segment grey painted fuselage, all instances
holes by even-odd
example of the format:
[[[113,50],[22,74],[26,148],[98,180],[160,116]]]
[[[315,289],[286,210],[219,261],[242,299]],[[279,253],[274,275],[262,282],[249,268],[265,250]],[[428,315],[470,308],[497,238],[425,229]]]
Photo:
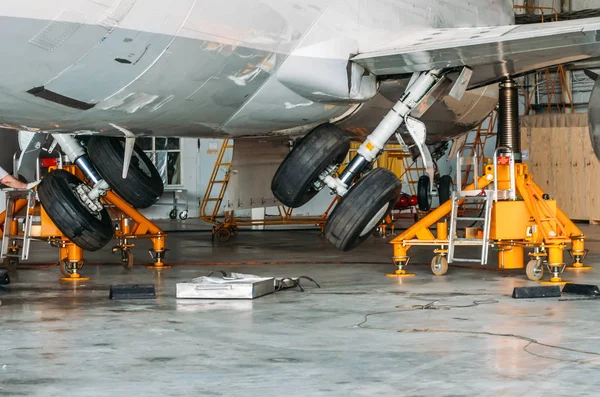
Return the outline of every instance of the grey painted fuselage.
[[[3,0],[0,4],[0,123],[13,128],[71,132],[84,131],[120,135],[110,124],[119,125],[141,135],[195,137],[225,135],[234,137],[294,132],[329,120],[340,121],[348,129],[368,131],[380,120],[390,98],[400,94],[404,84],[387,83],[386,92],[377,93],[377,80],[360,69],[350,70],[347,60],[354,54],[373,50],[412,31],[432,28],[506,25],[512,23],[512,3],[507,0],[225,0],[218,1],[197,0]],[[485,116],[496,103],[495,89],[481,89],[466,96],[462,104],[444,101],[428,113],[433,135],[448,134],[448,121],[467,129]]]

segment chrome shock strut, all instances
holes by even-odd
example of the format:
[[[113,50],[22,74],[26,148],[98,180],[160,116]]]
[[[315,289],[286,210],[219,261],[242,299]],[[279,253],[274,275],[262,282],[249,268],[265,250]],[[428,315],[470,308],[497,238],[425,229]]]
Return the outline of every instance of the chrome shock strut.
[[[340,196],[344,196],[350,187],[353,179],[360,174],[367,164],[372,163],[384,149],[389,140],[403,123],[414,125],[414,121],[420,123],[418,120],[410,118],[409,114],[415,108],[437,83],[442,76],[442,70],[437,69],[419,74],[413,84],[408,87],[405,93],[384,118],[376,128],[366,139],[357,151],[357,154],[344,171],[337,179],[330,176],[325,177],[323,181],[330,189]],[[419,141],[424,144],[425,132],[423,125]],[[422,146],[418,148],[423,152]]]

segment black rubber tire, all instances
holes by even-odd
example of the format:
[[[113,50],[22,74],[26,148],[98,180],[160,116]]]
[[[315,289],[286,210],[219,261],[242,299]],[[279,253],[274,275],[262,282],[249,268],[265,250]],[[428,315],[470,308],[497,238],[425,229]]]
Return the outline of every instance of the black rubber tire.
[[[164,186],[161,176],[152,162],[139,146],[135,145],[131,162],[126,179],[121,178],[125,151],[125,139],[121,138],[101,136],[94,136],[87,142],[88,154],[93,164],[99,173],[116,193],[134,208],[147,208],[156,203],[164,193]]]
[[[338,127],[332,124],[323,124],[314,129],[301,139],[284,160],[273,177],[271,188],[274,195],[283,205],[293,208],[298,208],[310,201],[319,191],[312,186],[319,176],[332,164],[342,164],[350,148],[350,138]]]
[[[438,193],[439,203],[440,206],[447,201],[451,199],[453,187],[454,184],[452,179],[449,175],[445,175],[440,178],[438,189]]]
[[[421,211],[429,211],[431,207],[431,203],[430,186],[431,182],[428,175],[424,175],[419,178],[417,186],[417,191],[418,209]]]
[[[331,244],[342,251],[348,251],[356,247],[366,240],[392,210],[401,193],[401,182],[393,172],[383,168],[376,168],[354,184],[348,192],[335,207],[330,215],[325,228],[325,236]],[[386,204],[389,204],[387,209],[373,226],[369,230],[364,231],[374,219],[379,211],[383,209]]]
[[[37,192],[41,203],[50,218],[61,232],[73,243],[87,251],[95,251],[102,248],[108,244],[112,238],[114,232],[112,220],[108,212],[105,208],[100,212],[99,217],[94,216],[73,192],[71,185],[78,185],[83,183],[78,177],[64,170],[56,170],[44,177],[38,187]]]

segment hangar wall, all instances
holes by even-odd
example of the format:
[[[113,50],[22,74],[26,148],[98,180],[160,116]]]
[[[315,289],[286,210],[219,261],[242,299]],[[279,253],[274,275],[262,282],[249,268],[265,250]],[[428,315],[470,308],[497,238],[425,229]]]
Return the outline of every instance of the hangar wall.
[[[203,139],[181,138],[181,185],[172,188],[179,188],[187,190],[187,198],[190,218],[199,217],[199,203],[206,191],[222,140],[218,139]],[[323,214],[333,198],[327,191],[323,191],[316,198],[306,205],[294,211],[296,215],[316,216]],[[166,193],[158,204],[141,212],[151,219],[168,219],[172,206],[167,205],[172,202],[172,193]],[[240,216],[250,216],[251,210],[235,211]],[[276,208],[268,208],[266,214],[276,214]],[[223,202],[227,203],[227,192]],[[168,186],[167,190],[172,189]]]
[[[522,140],[522,148],[529,150],[529,170],[534,176],[536,183],[553,199],[557,200],[561,208],[571,219],[595,221],[600,220],[600,208],[598,204],[600,195],[599,188],[595,181],[600,171],[600,163],[594,154],[589,136],[588,121],[587,114],[581,113],[574,114],[546,114],[522,117],[521,122]]]

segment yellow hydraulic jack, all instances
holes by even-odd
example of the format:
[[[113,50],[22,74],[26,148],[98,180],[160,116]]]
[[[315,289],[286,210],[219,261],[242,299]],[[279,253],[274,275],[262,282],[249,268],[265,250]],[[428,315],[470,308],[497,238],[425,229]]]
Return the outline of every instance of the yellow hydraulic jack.
[[[104,199],[108,203],[114,205],[119,214],[119,225],[115,232],[115,237],[119,243],[113,248],[113,252],[121,252],[122,258],[122,262],[125,268],[131,268],[133,265],[133,255],[130,249],[136,246],[130,240],[142,238],[149,238],[153,244],[153,248],[149,251],[154,264],[146,267],[158,270],[172,267],[164,264],[164,258],[167,251],[165,247],[165,240],[167,236],[161,229],[128,204],[121,198],[111,191],[108,191]]]
[[[460,179],[462,165],[472,165],[476,173],[473,183],[464,189],[453,193],[452,199],[443,204],[390,242],[394,245],[393,261],[397,269],[396,274],[403,275],[410,258],[408,254],[409,247],[421,245],[436,247],[431,265],[432,272],[440,277],[448,271],[448,262],[478,262],[482,265],[487,264],[489,248],[494,246],[498,251],[498,264],[500,268],[515,269],[524,267],[525,248],[533,249],[526,270],[528,278],[535,281],[542,280],[545,266],[551,274],[550,283],[565,283],[560,276],[566,267],[563,255],[564,250],[571,245],[569,252],[573,259],[572,269],[585,269],[583,262],[587,253],[584,247],[585,237],[582,232],[535,183],[527,165],[521,163],[518,111],[518,85],[507,77],[499,86],[498,148],[494,154],[493,164],[484,164],[482,177],[477,175],[479,171],[476,157],[469,159],[470,164],[462,164],[464,157],[457,157],[457,186],[462,186]],[[485,202],[483,218],[458,216],[458,207],[469,200]],[[484,221],[483,230],[474,236],[465,232],[465,237],[458,237],[457,224],[459,220]],[[454,256],[454,248],[461,246],[481,246],[481,259],[459,259]],[[437,237],[428,229],[437,223]],[[450,227],[445,219],[450,214]],[[486,188],[493,184],[493,189]]]
[[[29,248],[29,239],[33,239],[48,242],[53,246],[59,248],[59,260],[58,264],[63,275],[62,281],[86,281],[90,279],[82,276],[80,272],[84,265],[84,250],[68,240],[53,223],[39,202],[22,197],[23,193],[9,192],[9,194],[16,193],[14,200],[9,197],[7,211],[0,214],[0,226],[3,232],[9,223],[8,247],[7,251],[11,254],[4,259],[5,267],[16,268],[20,258],[26,259]],[[121,262],[125,268],[130,269],[134,263],[134,257],[131,249],[136,246],[130,240],[149,238],[153,244],[150,254],[153,260],[153,265],[147,267],[154,269],[163,269],[171,267],[164,264],[164,258],[167,251],[165,245],[166,233],[110,190],[102,200],[118,221],[114,237],[118,241],[112,252],[121,252]],[[82,174],[76,165],[65,165],[61,168],[85,180]],[[18,215],[27,206],[23,227],[19,226]],[[31,221],[28,228],[26,219],[35,214],[39,214],[39,224]],[[49,170],[57,168],[53,166]]]
[[[502,199],[496,200],[492,206],[489,239],[478,244],[498,248],[498,267],[507,269],[524,268],[524,248],[533,248],[526,271],[530,280],[539,281],[543,276],[545,265],[551,274],[550,283],[565,283],[561,277],[565,264],[562,252],[571,244],[570,252],[574,261],[573,266],[582,267],[585,256],[584,241],[586,237],[579,229],[534,182],[526,164],[514,164],[514,174],[510,172],[511,165],[498,165],[496,173],[492,165],[485,165],[485,174],[478,179],[478,190],[474,190],[476,184],[472,184],[465,189],[481,195],[494,194],[494,190],[483,190],[493,182],[499,191],[506,191],[510,182],[510,177],[514,175],[517,197],[513,200]],[[448,268],[448,249],[450,242],[448,235],[448,223],[445,218],[452,213],[453,200],[449,200],[391,241],[394,246],[394,254],[393,261],[397,268],[396,273],[402,276],[406,272],[405,268],[409,261],[408,251],[411,246],[438,246],[431,264],[432,272],[436,275],[444,275]],[[432,233],[429,228],[436,224],[437,236]],[[456,200],[458,206],[465,200]]]

